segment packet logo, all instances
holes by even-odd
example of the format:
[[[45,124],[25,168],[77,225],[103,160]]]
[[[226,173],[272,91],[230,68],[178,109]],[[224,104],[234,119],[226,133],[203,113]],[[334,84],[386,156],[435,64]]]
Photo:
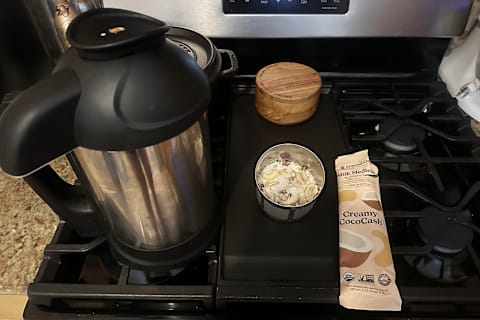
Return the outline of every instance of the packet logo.
[[[358,274],[358,281],[360,282],[369,283],[373,284],[374,282],[374,275],[372,274]]]
[[[350,281],[354,280],[354,274],[350,272],[345,272],[343,276],[344,280],[347,282],[352,282]]]
[[[385,274],[380,274],[378,278],[378,282],[382,285],[384,286],[388,286],[391,282],[391,277],[390,279],[389,275]]]

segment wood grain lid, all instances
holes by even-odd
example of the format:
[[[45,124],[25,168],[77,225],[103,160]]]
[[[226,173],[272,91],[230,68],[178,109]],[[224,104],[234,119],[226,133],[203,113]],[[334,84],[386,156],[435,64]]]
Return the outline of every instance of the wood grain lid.
[[[289,101],[300,101],[305,99],[309,99],[319,93],[321,86],[321,79],[316,70],[303,64],[290,62],[281,62],[266,66],[258,72],[256,80],[257,89],[261,90],[266,94],[270,95],[274,98]]]

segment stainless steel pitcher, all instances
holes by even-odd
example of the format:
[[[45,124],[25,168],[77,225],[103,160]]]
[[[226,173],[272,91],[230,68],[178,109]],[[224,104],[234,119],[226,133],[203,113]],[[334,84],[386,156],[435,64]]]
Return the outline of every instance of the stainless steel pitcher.
[[[10,175],[24,177],[28,184],[82,237],[105,236],[115,257],[120,261],[137,269],[165,272],[183,266],[205,250],[215,237],[219,219],[214,207],[208,126],[205,116],[211,95],[209,77],[190,55],[165,37],[169,28],[165,23],[141,14],[119,9],[93,9],[74,18],[67,31],[67,39],[71,46],[60,59],[52,75],[24,92],[10,104],[0,118],[0,167]],[[50,161],[67,153],[80,182],[74,186],[66,185],[48,165]]]
[[[213,194],[210,164],[210,152],[206,137],[208,137],[207,126],[203,118],[182,133],[168,140],[155,145],[131,151],[99,151],[80,147],[74,150],[74,154],[90,185],[97,203],[104,213],[116,239],[131,247],[145,249],[165,249],[187,240],[204,228],[211,218],[213,207]]]

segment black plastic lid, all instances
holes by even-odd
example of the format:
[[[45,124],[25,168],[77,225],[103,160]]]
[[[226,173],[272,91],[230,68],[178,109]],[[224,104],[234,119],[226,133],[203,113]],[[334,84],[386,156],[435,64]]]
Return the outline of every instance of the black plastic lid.
[[[82,14],[72,21],[67,31],[67,38],[73,48],[77,49],[84,58],[107,59],[127,54],[137,50],[139,45],[143,46],[147,45],[156,45],[160,44],[165,40],[164,35],[169,28],[164,22],[138,13],[120,9],[110,9],[95,9]]]
[[[164,33],[168,29],[165,23],[137,13],[116,9],[96,9],[78,16],[72,23],[68,33],[73,45],[60,59],[52,75],[24,92],[8,106],[0,119],[0,166],[7,173],[18,176],[27,174],[79,146],[102,151],[119,151],[132,150],[154,145],[178,135],[198,121],[207,108],[210,100],[210,84],[207,76],[193,58],[172,42],[166,41]],[[102,40],[98,33],[109,28],[119,28],[125,29],[112,31]]]
[[[208,78],[192,57],[177,46],[165,40],[165,32],[169,30],[165,23],[148,16],[120,9],[96,9],[78,16],[72,23],[69,32],[73,47],[64,57],[58,68],[72,68],[80,80],[82,88],[75,116],[75,135],[77,144],[90,149],[116,151],[136,149],[156,144],[175,136],[193,125],[206,110],[210,99],[210,88]],[[100,32],[110,33],[102,40]],[[106,29],[110,28],[123,28],[116,31]]]

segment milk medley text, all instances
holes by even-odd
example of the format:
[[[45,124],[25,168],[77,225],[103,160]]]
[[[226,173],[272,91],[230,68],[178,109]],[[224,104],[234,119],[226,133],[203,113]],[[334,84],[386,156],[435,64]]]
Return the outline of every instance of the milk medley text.
[[[267,198],[277,204],[285,206],[300,206],[308,203],[312,201],[320,191],[319,187],[308,167],[302,166],[295,161],[283,160],[280,159],[268,165],[260,172],[257,180],[260,188]]]

